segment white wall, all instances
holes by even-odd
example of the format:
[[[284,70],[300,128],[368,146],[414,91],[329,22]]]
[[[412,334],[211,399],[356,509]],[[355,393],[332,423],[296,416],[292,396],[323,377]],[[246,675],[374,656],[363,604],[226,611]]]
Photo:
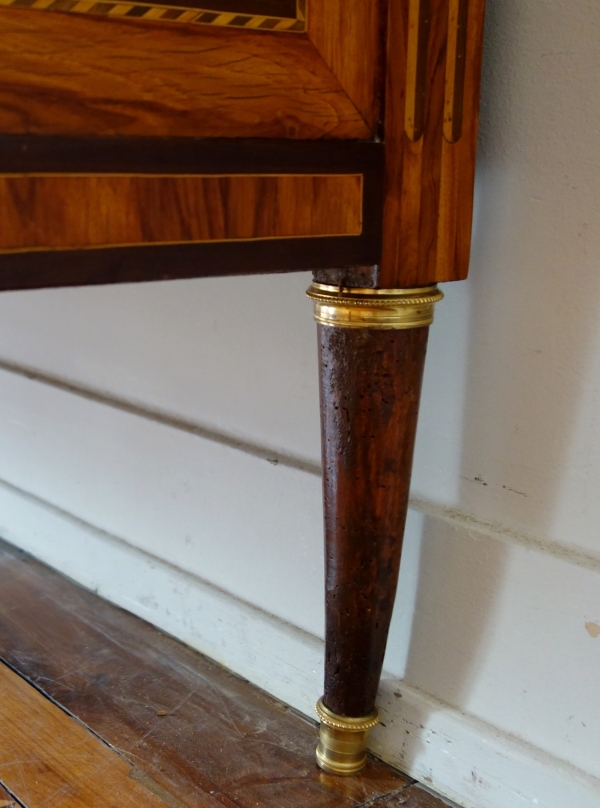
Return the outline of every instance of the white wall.
[[[472,274],[465,285],[448,286],[432,332],[413,481],[413,503],[381,698],[385,725],[374,732],[373,749],[468,807],[487,808],[539,805],[545,808],[598,808],[600,795],[600,537],[600,7],[597,0],[488,0],[487,40]],[[1,295],[0,299],[0,534],[105,595],[224,662],[298,708],[308,712],[321,687],[323,606],[316,339],[308,301],[302,297],[309,276],[293,275]]]

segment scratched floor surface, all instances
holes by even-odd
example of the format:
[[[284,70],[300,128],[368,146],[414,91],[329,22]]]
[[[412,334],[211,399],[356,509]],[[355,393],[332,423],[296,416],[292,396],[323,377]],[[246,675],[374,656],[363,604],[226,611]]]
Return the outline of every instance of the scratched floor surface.
[[[0,540],[0,808],[106,808],[130,806],[185,808],[418,808],[445,808],[446,804],[407,778],[372,758],[360,778],[334,778],[319,771],[314,764],[316,726],[260,690],[135,617],[106,602]]]

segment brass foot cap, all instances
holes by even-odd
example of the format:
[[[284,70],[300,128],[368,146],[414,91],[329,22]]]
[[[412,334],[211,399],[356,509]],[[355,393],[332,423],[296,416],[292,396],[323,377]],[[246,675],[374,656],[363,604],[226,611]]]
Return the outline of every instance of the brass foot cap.
[[[337,715],[329,710],[320,699],[316,706],[316,710],[321,722],[319,741],[316,752],[317,763],[321,769],[330,774],[350,776],[358,772],[366,765],[366,751],[369,733],[379,720],[379,714],[377,710],[368,716],[359,718],[351,718]]]

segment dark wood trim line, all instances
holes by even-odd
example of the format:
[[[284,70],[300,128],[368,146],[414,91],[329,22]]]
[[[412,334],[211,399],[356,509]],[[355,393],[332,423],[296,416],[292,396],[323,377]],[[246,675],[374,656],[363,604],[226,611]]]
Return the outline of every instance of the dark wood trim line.
[[[367,235],[356,237],[334,237],[268,240],[260,241],[148,246],[62,251],[26,252],[0,256],[0,291],[73,286],[143,282],[192,278],[277,273],[372,264],[378,263],[381,251],[380,241]]]
[[[376,174],[383,184],[384,160],[384,147],[382,143],[347,140],[303,141],[267,139],[121,137],[105,138],[21,135],[0,135],[0,173],[53,173],[202,174],[228,174],[353,173]]]

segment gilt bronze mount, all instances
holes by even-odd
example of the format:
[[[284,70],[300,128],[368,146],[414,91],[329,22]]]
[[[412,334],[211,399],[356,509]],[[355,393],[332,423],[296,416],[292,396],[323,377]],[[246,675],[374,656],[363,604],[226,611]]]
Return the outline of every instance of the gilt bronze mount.
[[[316,322],[326,325],[346,328],[389,329],[393,330],[406,329],[428,326],[433,322],[434,305],[445,297],[436,286],[408,289],[343,288],[314,282],[308,290],[307,295],[314,303],[314,314]]]
[[[370,731],[379,721],[379,713],[376,709],[372,714],[363,718],[349,718],[337,715],[326,708],[322,699],[317,702],[315,709],[320,721],[320,734],[316,755],[318,764],[325,772],[333,774],[347,776],[355,774],[363,768],[366,762],[366,752],[368,739]]]

